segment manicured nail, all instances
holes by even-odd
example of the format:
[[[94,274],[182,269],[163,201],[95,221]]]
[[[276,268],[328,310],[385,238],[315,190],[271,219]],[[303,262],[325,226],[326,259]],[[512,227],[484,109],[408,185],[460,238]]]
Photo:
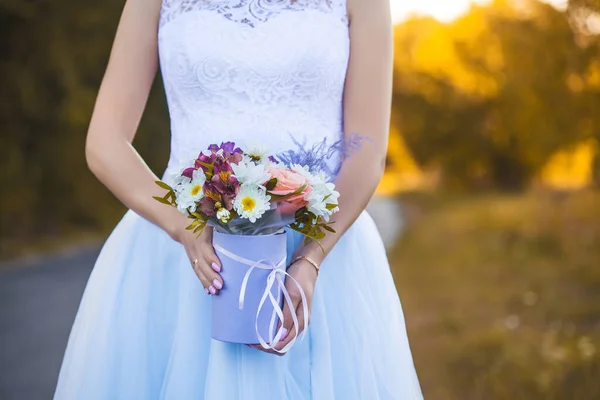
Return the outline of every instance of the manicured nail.
[[[222,284],[219,280],[215,279],[213,280],[213,284],[215,288],[220,290],[220,288],[221,290],[223,286]]]
[[[208,288],[205,288],[205,290],[206,294],[210,294]]]
[[[280,339],[281,341],[285,339],[286,338],[288,334],[288,330],[286,328],[282,328],[282,334]]]
[[[221,270],[220,266],[217,263],[213,262],[212,265],[212,269],[217,272],[220,272]]]
[[[212,286],[210,286],[209,289],[210,293],[214,295],[216,294],[216,289]]]

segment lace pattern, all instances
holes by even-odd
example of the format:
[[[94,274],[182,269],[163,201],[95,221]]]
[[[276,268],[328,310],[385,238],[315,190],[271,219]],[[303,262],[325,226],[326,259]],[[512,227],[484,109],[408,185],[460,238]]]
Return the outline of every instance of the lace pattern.
[[[302,8],[319,4],[334,8],[336,0],[299,0],[292,4],[278,0],[164,0],[166,6],[176,7],[163,10],[163,18],[177,18],[159,28],[159,56],[171,119],[171,153],[169,168],[176,168],[195,156],[210,143],[233,141],[243,146],[259,143],[267,145],[271,151],[297,157],[302,156],[302,149],[322,149],[323,168],[329,175],[336,174],[342,155],[333,149],[343,136],[343,92],[349,55],[348,26],[339,22],[339,14],[324,9]],[[228,10],[232,13],[229,19],[218,10]]]
[[[253,28],[259,24],[267,21],[284,11],[301,11],[309,9],[313,9],[327,13],[334,12],[339,12],[340,21],[348,23],[345,5],[346,0],[163,0],[162,9],[160,19],[160,26],[164,25],[178,16],[188,12],[200,10],[214,11],[230,21],[246,25]]]

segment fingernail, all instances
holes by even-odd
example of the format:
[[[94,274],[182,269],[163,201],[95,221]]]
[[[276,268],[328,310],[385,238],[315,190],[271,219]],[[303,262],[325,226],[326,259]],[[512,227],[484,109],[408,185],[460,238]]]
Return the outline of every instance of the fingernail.
[[[216,294],[216,291],[214,287],[212,286],[210,286],[209,289],[210,293],[214,295]]]
[[[220,267],[217,263],[213,262],[212,265],[212,269],[217,272],[220,272],[221,268]]]
[[[209,294],[209,292],[208,288],[205,288],[206,295],[207,294]]]
[[[280,340],[284,340],[287,336],[288,334],[288,330],[286,328],[282,328],[282,334]]]
[[[222,284],[219,280],[215,279],[213,280],[213,284],[215,288],[220,290],[220,288],[221,290],[223,286]]]

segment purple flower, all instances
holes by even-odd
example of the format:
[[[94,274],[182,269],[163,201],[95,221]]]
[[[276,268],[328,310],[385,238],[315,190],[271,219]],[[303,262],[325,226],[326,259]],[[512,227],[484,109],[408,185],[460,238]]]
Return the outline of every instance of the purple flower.
[[[235,144],[234,142],[222,142],[220,146],[220,149],[222,149],[224,153],[230,153],[230,154],[234,152]]]
[[[233,208],[233,202],[237,194],[237,192],[234,194],[226,194],[222,196],[223,202],[223,206],[226,210],[231,211]],[[238,187],[238,192],[239,190],[239,185]]]
[[[228,180],[228,179],[232,174],[233,176],[233,171],[229,162],[223,159],[219,158],[220,159],[215,160],[214,169],[214,175],[217,176],[217,175],[224,181]]]
[[[237,148],[235,147],[235,143],[233,142],[222,142],[220,146],[216,144],[212,144],[208,146],[208,150],[214,153],[219,152],[217,151],[222,150],[226,158],[230,155],[233,154],[238,153],[242,153],[242,151],[239,147]]]
[[[215,162],[213,175],[210,181],[214,189],[220,194],[224,196],[227,195],[233,197],[238,193],[240,184],[233,174],[233,171],[229,162],[223,159],[217,159]]]
[[[240,152],[234,152],[236,153],[232,153],[228,159],[230,163],[237,164],[242,161],[243,157],[243,154]]]
[[[212,144],[208,146],[207,150],[212,151],[210,152],[216,153],[220,148],[220,147],[216,145],[218,144]]]
[[[216,214],[215,205],[216,202],[210,197],[206,196],[202,198],[198,204],[198,210],[205,215],[210,217],[215,215]]]
[[[194,173],[196,169],[192,167],[186,169],[182,172],[182,176],[184,176],[191,179],[193,178],[193,173]]]
[[[197,169],[202,168],[202,170],[206,173],[209,169],[206,165],[202,165],[205,164],[212,165],[215,161],[217,157],[214,153],[209,156],[205,155],[206,154],[201,153],[198,157],[195,163],[195,168]]]

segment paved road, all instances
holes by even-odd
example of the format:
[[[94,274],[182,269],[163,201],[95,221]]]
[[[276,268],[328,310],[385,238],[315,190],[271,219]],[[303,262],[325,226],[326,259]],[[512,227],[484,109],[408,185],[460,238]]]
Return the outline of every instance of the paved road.
[[[0,278],[0,400],[36,400],[51,399],[68,335],[84,287],[98,252],[98,248],[87,248],[43,259],[22,261],[1,269]]]
[[[85,248],[67,250],[60,254],[46,257],[21,260],[0,268],[0,400],[42,400],[51,399],[71,326],[85,285],[99,250],[99,246],[89,246]],[[375,199],[369,207],[371,214],[377,223],[386,244],[392,243],[400,232],[399,218],[389,218],[399,214],[397,203],[384,199]]]

